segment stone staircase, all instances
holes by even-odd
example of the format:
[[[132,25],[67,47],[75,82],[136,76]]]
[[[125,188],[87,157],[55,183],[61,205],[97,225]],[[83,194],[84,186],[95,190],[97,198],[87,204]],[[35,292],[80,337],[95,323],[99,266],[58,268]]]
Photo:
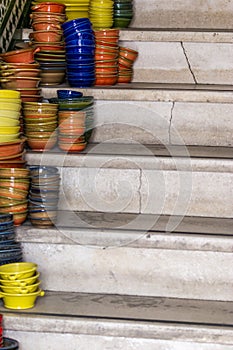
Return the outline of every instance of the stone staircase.
[[[6,334],[19,340],[23,350],[29,350],[35,343],[38,349],[75,350],[92,348],[96,350],[130,349],[161,350],[233,350],[233,273],[231,268],[233,260],[232,220],[233,216],[233,165],[232,161],[233,125],[232,57],[233,37],[229,30],[233,6],[227,1],[208,1],[204,6],[202,1],[179,1],[135,0],[135,18],[131,28],[121,31],[121,44],[139,50],[133,84],[83,89],[84,95],[93,95],[96,100],[96,127],[89,146],[82,154],[63,154],[57,149],[43,153],[27,152],[28,164],[41,164],[57,166],[62,177],[58,221],[56,228],[38,229],[27,223],[17,229],[18,239],[22,242],[25,260],[38,263],[46,296],[38,299],[34,309],[17,311],[0,308],[4,315]],[[42,88],[43,96],[47,98],[56,96],[56,88]],[[21,34],[26,39],[29,31],[25,31]]]

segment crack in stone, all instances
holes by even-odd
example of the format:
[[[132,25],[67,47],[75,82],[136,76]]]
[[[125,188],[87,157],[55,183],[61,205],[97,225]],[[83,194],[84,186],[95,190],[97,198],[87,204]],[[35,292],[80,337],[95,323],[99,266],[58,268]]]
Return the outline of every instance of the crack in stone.
[[[140,170],[139,177],[139,186],[138,190],[139,196],[139,214],[141,214],[142,206],[142,195],[141,191],[142,185],[142,169],[138,169]]]
[[[185,49],[183,42],[181,42],[181,46],[187,62],[189,69],[195,83],[195,84],[199,84],[198,83],[195,76],[193,71],[191,67],[191,65],[189,61],[188,56]]]
[[[175,106],[175,102],[174,101],[172,102],[171,111],[169,123],[169,131],[168,129],[169,135],[168,134],[169,139],[169,144],[171,144],[171,130],[173,115],[173,111]]]

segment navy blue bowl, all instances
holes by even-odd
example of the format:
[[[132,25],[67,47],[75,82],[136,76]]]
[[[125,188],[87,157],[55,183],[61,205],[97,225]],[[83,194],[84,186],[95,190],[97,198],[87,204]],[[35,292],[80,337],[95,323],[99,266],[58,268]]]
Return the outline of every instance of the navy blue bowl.
[[[81,32],[77,30],[72,30],[71,33],[66,34],[68,35],[64,35],[65,41],[66,42],[70,41],[71,40],[83,39],[88,40],[94,40],[95,42],[95,38],[94,33],[89,31],[85,32]]]
[[[2,223],[8,222],[13,220],[13,214],[4,213],[0,213],[0,223],[4,222]]]
[[[94,64],[95,62],[94,58],[92,56],[90,57],[77,55],[77,56],[74,57],[76,58],[69,59],[67,56],[67,67],[68,65],[72,65],[89,64]]]
[[[71,79],[95,79],[95,71],[91,72],[76,72],[68,73],[67,75],[68,81],[71,77]]]
[[[11,222],[1,223],[0,228],[0,233],[1,233],[10,229],[14,227],[14,224],[12,220]]]
[[[83,93],[81,92],[76,91],[72,90],[57,90],[57,93],[58,99],[69,99],[78,98],[83,96]]]
[[[74,54],[89,55],[93,55],[94,57],[95,51],[95,47],[91,46],[85,46],[67,45],[66,48],[66,55],[69,54],[73,53]]]
[[[95,42],[93,38],[93,40],[85,39],[74,39],[70,40],[66,40],[66,47],[69,46],[74,46],[72,45],[79,46],[88,46],[96,48],[95,47]]]
[[[76,29],[82,31],[92,31],[92,24],[89,19],[90,18],[77,18],[79,19],[75,19],[65,22],[61,25],[63,30],[64,34],[71,31],[72,29]]]
[[[95,79],[77,79],[70,77],[69,76],[68,81],[69,85],[73,87],[75,87],[84,88],[93,86],[95,82]]]
[[[67,69],[67,73],[70,74],[74,73],[85,72],[90,73],[95,72],[95,67],[92,65],[89,66],[89,65],[76,66],[76,68],[74,65],[70,65]]]

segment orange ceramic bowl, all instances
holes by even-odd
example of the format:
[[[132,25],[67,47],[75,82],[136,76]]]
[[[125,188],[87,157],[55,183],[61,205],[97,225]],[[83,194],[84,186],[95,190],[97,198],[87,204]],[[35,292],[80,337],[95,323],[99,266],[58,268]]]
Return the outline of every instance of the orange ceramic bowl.
[[[133,63],[134,62],[126,58],[119,56],[118,62],[120,67],[121,66],[127,68],[132,68]]]
[[[0,161],[0,168],[25,168],[26,162],[27,161],[21,160],[8,160],[6,161]]]
[[[97,61],[110,60],[114,60],[118,58],[118,54],[114,53],[107,53],[103,51],[99,52],[95,52],[95,60]]]
[[[102,74],[117,74],[118,70],[118,68],[116,67],[111,67],[105,66],[107,67],[97,67],[96,66],[95,71],[98,75],[99,73]]]
[[[18,154],[22,152],[24,148],[24,144],[26,140],[26,138],[22,138],[15,141],[3,143],[0,143],[0,156],[5,156],[5,157],[14,155]]]
[[[14,177],[10,177],[12,178],[8,178],[2,179],[1,177],[1,185],[4,187],[10,187],[21,190],[26,191],[28,191],[29,187],[29,178],[28,180],[24,179],[22,180],[18,179],[14,179]]]
[[[43,98],[43,96],[37,95],[21,95],[21,98],[22,102],[41,102]]]
[[[135,50],[123,47],[119,47],[119,52],[120,56],[125,58],[134,62],[138,56],[138,52]]]
[[[0,171],[0,177],[12,177],[12,176],[16,178],[28,178],[30,171],[27,169],[19,169],[11,167],[10,169],[6,168],[1,168]]]
[[[15,77],[38,77],[40,74],[40,69],[27,69],[18,68],[14,69],[10,69],[2,71],[2,74],[1,72],[2,77],[14,76]]]
[[[48,43],[44,42],[34,42],[33,45],[33,47],[37,47],[41,49],[41,50],[48,51],[59,51],[64,49],[64,44],[61,42],[52,42]]]
[[[39,48],[33,49],[35,48],[25,48],[27,49],[22,49],[10,51],[2,54],[0,54],[0,58],[2,58],[2,60],[8,63],[33,63],[34,61],[34,56],[36,52],[40,51],[40,49]]]
[[[22,224],[27,219],[28,211],[29,210],[26,210],[19,213],[17,212],[12,212],[13,216],[14,226],[18,226]]]
[[[45,12],[60,13],[64,13],[65,11],[66,6],[64,4],[53,2],[44,2],[37,4],[31,7],[31,10],[34,12]]]
[[[62,31],[58,30],[54,31],[55,30],[42,30],[38,31],[32,31],[34,32],[30,33],[29,38],[38,42],[48,42],[46,43],[53,42],[58,42],[61,40],[62,36]]]
[[[57,137],[51,137],[49,138],[42,138],[44,139],[36,138],[28,138],[27,142],[29,147],[32,149],[37,150],[38,150],[42,151],[46,149],[46,150],[51,149],[56,145],[57,141]]]
[[[0,186],[0,196],[3,197],[13,199],[19,200],[23,200],[26,199],[27,195],[28,195],[28,191],[18,189],[14,187],[6,187]],[[2,183],[1,184],[2,186]]]
[[[27,200],[21,201],[13,201],[13,200],[7,205],[0,206],[0,212],[5,213],[17,213],[24,212],[26,211],[28,206],[28,202]]]
[[[13,77],[9,76],[11,77],[3,78],[2,77],[1,82],[2,88],[7,89],[13,89],[17,90],[19,88],[36,88],[38,87],[41,80],[40,78],[36,77]]]
[[[62,150],[69,152],[80,152],[84,150],[86,148],[87,144],[88,143],[82,142],[84,143],[76,143],[72,144],[59,141],[59,148]]]
[[[22,97],[23,94],[24,95],[39,95],[41,92],[41,88],[17,88],[17,91],[19,91]]]
[[[117,74],[113,75],[102,75],[96,74],[95,86],[96,85],[112,85],[116,84],[118,79],[118,75]]]
[[[63,23],[65,22],[67,17],[66,16],[65,14],[59,13],[49,12],[51,13],[45,12],[34,12],[30,14],[30,18],[34,21],[32,22],[41,21],[54,22],[59,23]]]
[[[10,69],[38,69],[40,67],[39,63],[35,62],[37,63],[6,63],[2,65],[1,64],[1,69],[2,71]]]
[[[104,29],[100,30],[96,30],[94,33],[96,37],[119,37],[119,29]]]
[[[34,31],[48,31],[61,30],[61,25],[56,23],[44,21],[37,21],[32,23],[32,27]]]

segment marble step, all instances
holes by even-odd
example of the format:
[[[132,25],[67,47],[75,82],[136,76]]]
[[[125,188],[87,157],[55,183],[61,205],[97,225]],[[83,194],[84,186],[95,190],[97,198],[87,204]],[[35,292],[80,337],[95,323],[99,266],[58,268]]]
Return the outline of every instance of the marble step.
[[[218,30],[185,30],[180,31],[176,29],[144,29],[133,28],[126,30],[121,30],[119,45],[124,46],[137,50],[139,54],[137,59],[133,66],[134,70],[133,82],[162,83],[204,84],[225,84],[232,85],[233,75],[233,64],[231,59],[233,50],[233,36],[231,32]],[[20,31],[17,36],[27,41],[31,30],[26,29],[21,33]]]
[[[232,25],[231,20],[233,12],[233,4],[227,0],[215,0],[209,1],[195,0],[197,1],[187,0],[183,1],[179,0],[172,1],[166,0],[161,1],[157,0],[144,0],[143,2],[139,0],[134,0],[134,4],[135,14],[134,19],[131,24],[131,26],[141,28],[198,28],[227,29],[232,30]]]
[[[107,349],[111,350],[123,348],[127,350],[142,348],[146,350],[166,350],[170,349],[181,350],[230,350],[233,346],[233,328],[231,315],[233,310],[233,302],[225,302],[145,297],[112,295],[79,293],[62,293],[46,292],[45,297],[37,299],[36,305],[33,309],[25,310],[8,310],[0,307],[1,312],[4,317],[4,329],[6,335],[18,340],[22,349],[27,350],[31,349],[32,344],[37,344],[37,349],[41,350],[46,348],[51,349],[63,350],[69,344],[69,350],[93,348],[97,350]]]
[[[91,211],[121,213],[168,215],[232,218],[233,196],[232,189],[233,173],[232,152],[230,148],[219,149],[207,147],[166,147],[156,146],[148,147],[138,144],[103,144],[89,144],[84,153],[76,154],[69,154],[55,150],[51,152],[27,152],[26,159],[30,165],[48,165],[57,166],[61,175],[61,184],[59,206],[60,210],[81,211]]]
[[[134,83],[122,86],[106,87],[83,89],[75,89],[83,91],[84,95],[91,95],[95,97],[95,128],[92,135],[91,141],[99,143],[103,142],[114,143],[130,143],[134,142],[146,144],[223,146],[230,147],[233,145],[233,124],[231,116],[233,111],[232,87],[228,86],[198,85],[199,86],[176,84],[138,84]],[[57,97],[57,89],[70,88],[66,85],[62,85],[55,88],[42,87],[42,93],[45,98]]]
[[[179,298],[232,301],[232,287],[233,276],[231,267],[233,256],[232,233],[232,219],[158,216],[150,215],[142,215],[138,216],[130,214],[85,213],[69,212],[59,212],[57,222],[54,227],[45,229],[31,226],[28,222],[17,228],[17,238],[21,243],[23,248],[24,260],[36,262],[41,273],[41,278],[45,290],[69,292],[119,294]]]

